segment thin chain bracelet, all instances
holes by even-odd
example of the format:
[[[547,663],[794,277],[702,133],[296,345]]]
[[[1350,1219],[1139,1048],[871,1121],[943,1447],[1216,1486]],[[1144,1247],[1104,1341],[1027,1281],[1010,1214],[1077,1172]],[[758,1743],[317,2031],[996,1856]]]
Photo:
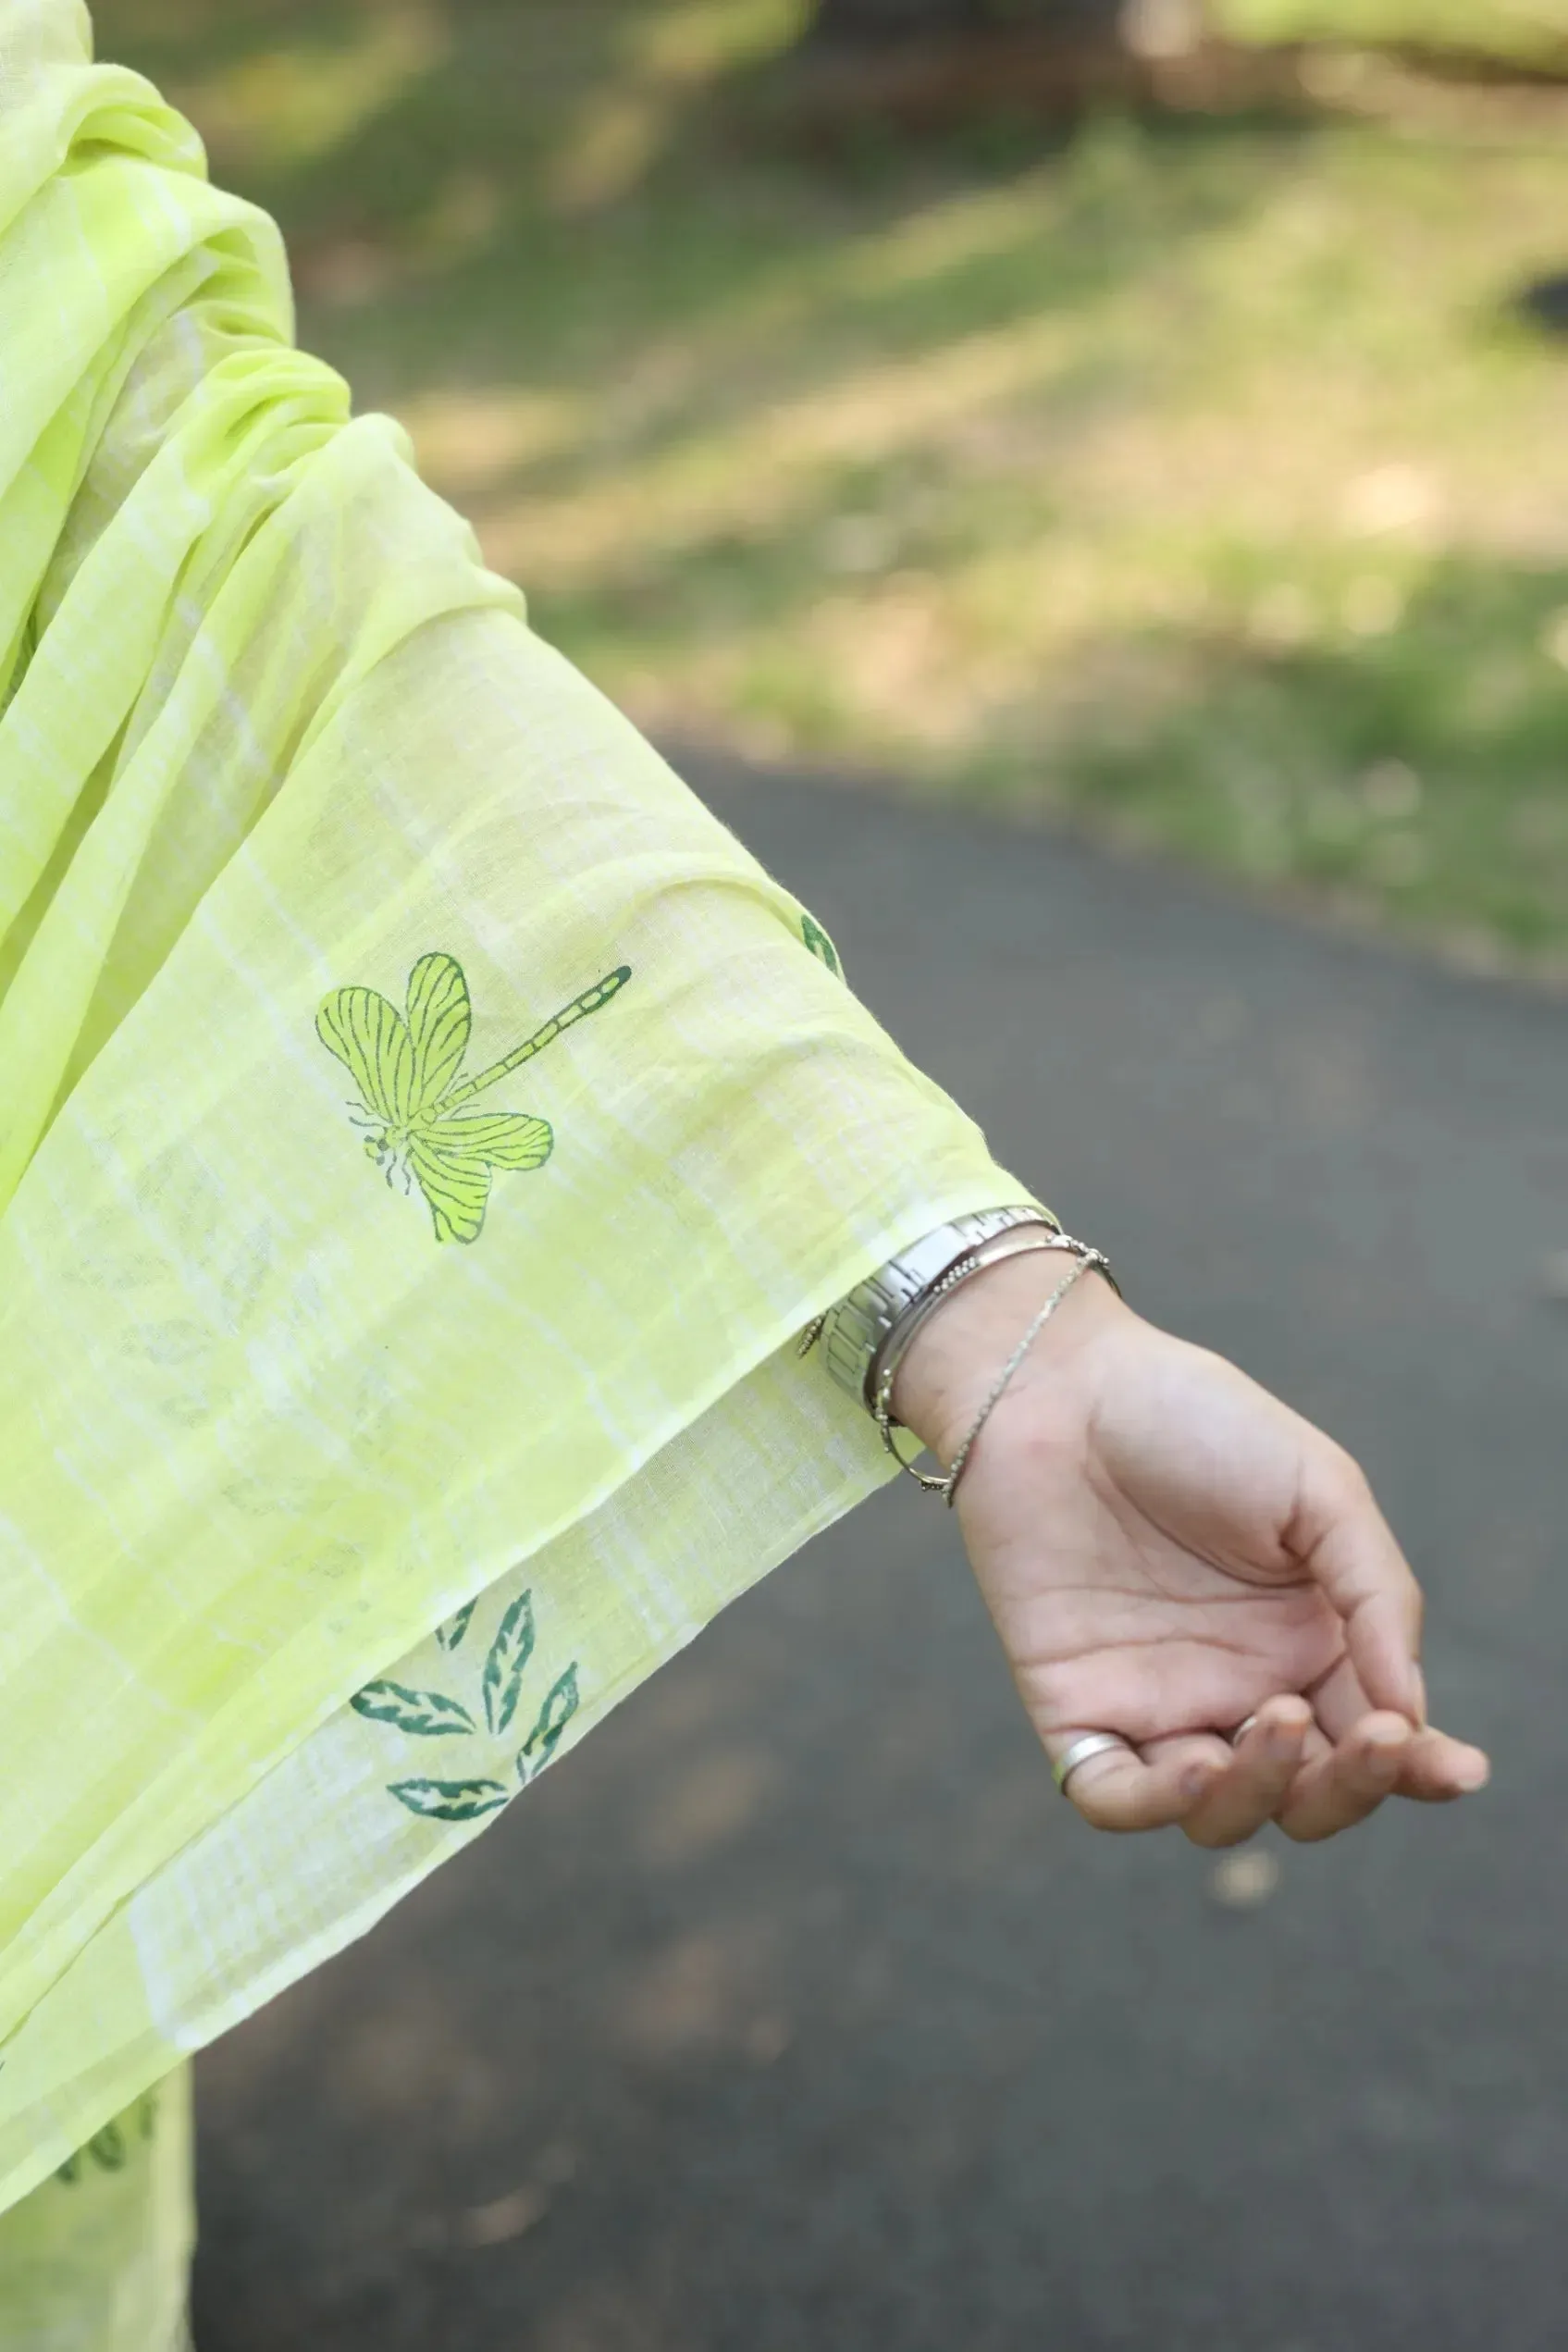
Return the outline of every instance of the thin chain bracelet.
[[[872,1399],[883,1387],[890,1401],[903,1361],[932,1315],[952,1294],[980,1274],[1014,1256],[1063,1246],[1059,1228],[1043,1223],[1014,1228],[982,1244],[960,1257],[927,1288],[895,1326],[873,1367]]]
[[[926,1473],[898,1451],[894,1431],[901,1427],[891,1415],[892,1375],[886,1372],[879,1379],[872,1415],[884,1448],[899,1467],[925,1492],[940,1495],[951,1509],[961,1479],[979,1438],[1042,1331],[1077,1284],[1091,1271],[1100,1272],[1119,1292],[1108,1261],[1101,1251],[1063,1233],[1050,1245],[1071,1254],[1077,1262],[1037,1313],[981,1406],[947,1472],[940,1477]]]
[[[918,1315],[930,1287],[960,1263],[972,1264],[977,1251],[1022,1228],[1059,1230],[1056,1219],[1039,1203],[1020,1203],[962,1214],[899,1248],[882,1266],[812,1320],[798,1343],[803,1356],[821,1341],[829,1375],[870,1412],[881,1355],[911,1317]]]

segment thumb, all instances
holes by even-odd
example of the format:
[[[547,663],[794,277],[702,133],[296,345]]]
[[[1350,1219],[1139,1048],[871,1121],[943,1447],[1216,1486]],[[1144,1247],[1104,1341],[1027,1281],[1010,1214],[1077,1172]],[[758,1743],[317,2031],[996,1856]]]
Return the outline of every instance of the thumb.
[[[1424,1603],[1420,1586],[1376,1501],[1364,1474],[1352,1457],[1320,1432],[1308,1430],[1295,1508],[1281,1538],[1289,1553],[1321,1589],[1343,1622],[1350,1655],[1370,1707],[1395,1711],[1420,1727],[1426,1721],[1426,1692],[1420,1660]]]

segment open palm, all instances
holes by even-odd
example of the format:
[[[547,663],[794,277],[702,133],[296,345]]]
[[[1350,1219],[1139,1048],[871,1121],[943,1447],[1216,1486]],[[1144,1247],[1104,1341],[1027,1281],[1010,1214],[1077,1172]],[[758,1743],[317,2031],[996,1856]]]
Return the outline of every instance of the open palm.
[[[1070,1781],[1072,1799],[1097,1826],[1135,1830],[1178,1822],[1200,1843],[1231,1844],[1274,1817],[1294,1837],[1318,1838],[1365,1816],[1389,1793],[1441,1801],[1482,1785],[1486,1759],[1427,1727],[1419,1666],[1420,1591],[1358,1468],[1339,1446],[1231,1367],[1145,1324],[1096,1282],[1083,1283],[1048,1330],[992,1417],[959,1487],[958,1510],[970,1558],[1031,1720],[1054,1759],[1089,1732],[1117,1732],[1130,1746],[1086,1762]],[[1054,1271],[1024,1259],[975,1284],[961,1322],[957,1298],[933,1324],[926,1358],[911,1379],[910,1423],[946,1456]]]

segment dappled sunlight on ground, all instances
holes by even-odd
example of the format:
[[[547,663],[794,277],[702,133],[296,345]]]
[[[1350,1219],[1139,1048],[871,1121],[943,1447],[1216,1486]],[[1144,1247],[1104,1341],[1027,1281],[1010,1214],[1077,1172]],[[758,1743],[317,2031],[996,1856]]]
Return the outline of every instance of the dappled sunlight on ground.
[[[439,61],[448,44],[449,30],[437,8],[414,0],[400,0],[400,4],[362,15],[340,42],[302,41],[250,50],[183,82],[177,95],[230,168],[241,173],[278,171],[309,163],[343,146]]]
[[[902,779],[1017,813],[1063,816],[1492,952],[1556,956],[1568,941],[1568,855],[1561,749],[1568,725],[1568,362],[1508,316],[1519,283],[1568,256],[1568,96],[1535,107],[1527,133],[1422,134],[1347,119],[1161,130],[1105,120],[1067,138],[1019,124],[949,142],[803,143],[772,67],[803,16],[797,0],[104,0],[99,45],[143,62],[194,110],[220,171],[279,212],[295,258],[306,336],[409,425],[429,477],[475,517],[490,561],[526,587],[537,622],[648,724]]]
[[[568,116],[540,177],[544,192],[555,206],[574,214],[633,195],[678,135],[685,100],[729,71],[777,53],[805,21],[802,0],[673,0],[673,5],[623,10],[624,28],[616,67],[586,89]]]

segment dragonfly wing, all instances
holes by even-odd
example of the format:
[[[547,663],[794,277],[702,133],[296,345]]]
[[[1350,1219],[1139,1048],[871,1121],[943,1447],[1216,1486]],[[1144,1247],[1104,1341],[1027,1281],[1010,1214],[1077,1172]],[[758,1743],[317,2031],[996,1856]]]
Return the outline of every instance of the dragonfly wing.
[[[435,1108],[455,1077],[466,1052],[472,1023],[471,1001],[464,973],[454,958],[436,951],[421,958],[410,973],[407,994],[407,1025],[414,1055],[413,1108],[414,1114]]]
[[[366,1109],[391,1128],[404,1127],[410,1115],[414,1072],[414,1054],[408,1029],[395,1007],[377,992],[361,985],[334,990],[324,1001],[317,1013],[315,1027],[322,1043],[350,1071]]]
[[[410,1162],[431,1209],[438,1240],[474,1241],[482,1230],[493,1170],[525,1170],[538,1168],[549,1158],[554,1139],[548,1121],[521,1113],[474,1114],[419,1123],[409,1140]]]
[[[491,1170],[488,1161],[458,1152],[446,1152],[434,1147],[426,1133],[416,1133],[410,1138],[409,1159],[432,1215],[437,1239],[441,1242],[473,1243],[482,1230],[491,1182]]]
[[[524,1113],[463,1114],[423,1123],[420,1133],[437,1150],[445,1154],[477,1157],[498,1170],[523,1170],[538,1168],[549,1157],[553,1145],[553,1133],[548,1120]]]

